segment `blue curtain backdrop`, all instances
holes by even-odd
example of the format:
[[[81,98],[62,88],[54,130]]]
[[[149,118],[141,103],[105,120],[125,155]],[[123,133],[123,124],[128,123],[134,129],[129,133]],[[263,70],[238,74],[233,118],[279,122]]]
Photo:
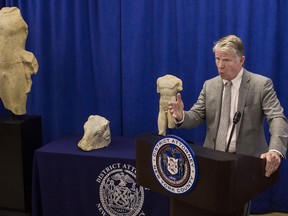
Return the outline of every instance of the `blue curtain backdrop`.
[[[4,6],[18,6],[29,27],[29,33],[26,45],[26,49],[34,53],[39,63],[39,73],[33,76],[32,91],[28,95],[27,114],[42,116],[43,126],[44,144],[70,133],[83,133],[83,126],[89,115],[101,115],[110,121],[111,132],[113,136],[133,136],[146,132],[157,132],[157,121],[159,97],[156,91],[156,79],[166,74],[172,74],[182,79],[184,88],[182,94],[186,109],[190,108],[196,100],[205,80],[217,75],[212,48],[214,41],[227,34],[235,34],[242,38],[245,45],[246,69],[272,78],[279,98],[288,117],[287,81],[288,63],[288,0],[283,0],[126,0],[0,0],[0,9]],[[281,179],[275,186],[262,194],[253,201],[252,212],[288,211],[288,177],[287,160],[281,164]],[[199,128],[191,130],[174,130],[171,132],[196,143],[203,143],[205,134],[205,124]],[[0,114],[8,114],[1,103]]]

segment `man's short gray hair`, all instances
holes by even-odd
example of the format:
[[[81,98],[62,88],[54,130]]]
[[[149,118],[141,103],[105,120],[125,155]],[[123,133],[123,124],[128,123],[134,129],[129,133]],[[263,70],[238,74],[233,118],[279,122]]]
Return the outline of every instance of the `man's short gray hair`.
[[[216,42],[214,43],[213,52],[217,51],[215,50],[230,51],[234,51],[237,56],[240,57],[244,56],[244,48],[242,40],[238,37],[234,35],[229,35],[220,39]]]

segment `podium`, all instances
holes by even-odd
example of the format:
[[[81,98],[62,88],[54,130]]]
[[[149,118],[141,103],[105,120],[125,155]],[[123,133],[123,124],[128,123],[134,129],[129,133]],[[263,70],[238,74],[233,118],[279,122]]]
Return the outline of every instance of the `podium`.
[[[190,145],[196,156],[198,167],[198,179],[195,186],[192,191],[184,195],[175,195],[166,190],[158,181],[153,171],[151,157],[153,147],[156,142],[161,139],[161,136],[154,134],[144,134],[136,138],[136,165],[137,171],[136,178],[138,184],[167,196],[170,198],[170,216],[183,216],[187,215],[206,216],[241,216],[243,213],[244,205],[257,195],[278,181],[280,174],[279,169],[269,178],[265,177],[265,160],[258,158],[244,155],[227,153],[213,150],[196,145]]]

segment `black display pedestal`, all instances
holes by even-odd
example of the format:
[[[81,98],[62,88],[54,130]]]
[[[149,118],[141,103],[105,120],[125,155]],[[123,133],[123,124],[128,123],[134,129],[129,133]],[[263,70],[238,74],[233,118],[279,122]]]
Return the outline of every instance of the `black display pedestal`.
[[[42,146],[42,122],[40,116],[27,116],[29,115],[20,117],[10,116],[0,117],[0,216],[2,212],[6,212],[13,211],[27,213],[31,212],[31,199],[32,177],[33,154],[36,149]]]

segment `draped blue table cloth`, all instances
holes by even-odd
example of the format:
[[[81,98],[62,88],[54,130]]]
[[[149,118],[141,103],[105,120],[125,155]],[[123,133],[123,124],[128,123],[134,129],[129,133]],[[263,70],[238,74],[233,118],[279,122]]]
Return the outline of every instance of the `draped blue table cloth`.
[[[112,141],[108,147],[90,152],[85,152],[80,149],[77,144],[81,137],[77,135],[70,135],[52,142],[36,150],[34,157],[33,178],[32,205],[32,216],[81,216],[110,215],[113,213],[119,215],[137,215],[162,216],[169,215],[169,199],[162,195],[139,186],[135,185],[136,179],[136,148],[134,138],[112,137]]]

